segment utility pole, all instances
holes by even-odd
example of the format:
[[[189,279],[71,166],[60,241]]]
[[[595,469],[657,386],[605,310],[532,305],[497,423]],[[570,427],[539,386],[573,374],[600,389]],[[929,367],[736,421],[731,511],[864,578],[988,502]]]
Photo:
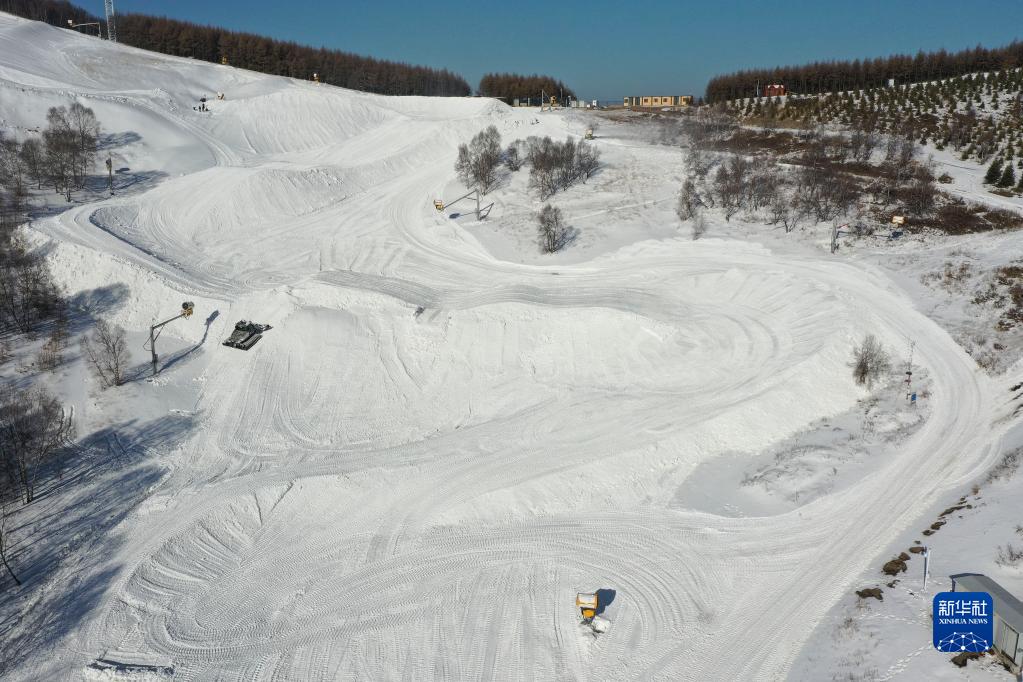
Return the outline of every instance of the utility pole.
[[[151,353],[152,368],[154,378],[158,373],[158,356],[155,349],[155,342],[159,335],[156,332],[164,326],[169,323],[183,317],[187,318],[194,312],[194,303],[187,301],[182,303],[181,313],[171,318],[150,327],[149,342]]]

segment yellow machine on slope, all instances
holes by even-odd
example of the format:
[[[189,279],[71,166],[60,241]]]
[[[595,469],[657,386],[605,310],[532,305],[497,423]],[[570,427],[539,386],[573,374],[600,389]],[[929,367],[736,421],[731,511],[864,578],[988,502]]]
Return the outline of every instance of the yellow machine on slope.
[[[596,634],[606,632],[609,622],[605,619],[600,617],[597,613],[599,609],[599,599],[597,593],[577,593],[576,601],[576,605],[580,610],[582,618],[581,624],[586,625]]]

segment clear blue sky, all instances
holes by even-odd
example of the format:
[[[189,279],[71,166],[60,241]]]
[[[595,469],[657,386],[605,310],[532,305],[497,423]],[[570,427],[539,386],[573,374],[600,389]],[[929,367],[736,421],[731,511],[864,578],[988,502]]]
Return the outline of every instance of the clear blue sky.
[[[1023,35],[1023,3],[1019,0],[876,0],[757,2],[730,0],[678,1],[600,0],[505,0],[497,4],[486,0],[379,0],[371,3],[358,0],[172,0],[114,0],[118,11],[156,14],[399,61],[448,68],[464,76],[474,89],[483,73],[495,71],[548,74],[561,79],[585,99],[618,99],[627,94],[702,94],[708,77],[740,68],[861,57],[944,48],[951,51],[980,44],[994,48]],[[76,0],[97,14],[103,14],[100,0]]]

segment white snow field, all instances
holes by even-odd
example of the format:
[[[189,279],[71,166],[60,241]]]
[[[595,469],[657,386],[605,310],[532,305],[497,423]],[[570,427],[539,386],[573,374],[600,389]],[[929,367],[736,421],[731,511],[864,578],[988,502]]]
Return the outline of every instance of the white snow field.
[[[383,98],[139,51],[0,14],[0,123],[19,134],[43,124],[46,107],[77,99],[97,111],[117,173],[118,192],[35,221],[32,230],[53,242],[51,266],[71,294],[122,283],[130,290],[111,318],[137,334],[173,313],[180,300],[195,300],[196,316],[165,329],[184,348],[208,334],[212,341],[134,389],[137,403],[191,412],[194,425],[174,443],[149,453],[167,471],[139,508],[117,526],[94,571],[107,576],[68,633],[32,654],[11,679],[154,678],[239,680],[422,679],[771,680],[784,678],[816,625],[882,551],[947,493],[997,460],[1003,424],[992,424],[994,389],[965,352],[878,269],[807,248],[776,249],[726,238],[693,241],[676,228],[672,198],[682,176],[680,151],[642,143],[603,121],[595,141],[605,166],[591,181],[554,197],[581,235],[562,255],[539,254],[528,217],[539,205],[525,187],[525,170],[502,181],[481,224],[463,203],[438,214],[431,201],[464,193],[453,172],[456,145],[492,123],[506,142],[532,134],[579,135],[588,123],[577,115],[511,109],[489,99]],[[698,505],[678,493],[696,468],[723,456],[758,452],[831,415],[845,413],[867,394],[849,375],[850,350],[867,332],[902,350],[910,337],[932,383],[926,422],[851,482],[770,515],[713,514],[704,497],[734,491],[703,491]],[[608,632],[596,638],[579,627],[574,593],[613,589]],[[274,325],[248,353],[218,345],[240,317]],[[174,383],[184,375],[195,395],[186,405]],[[192,110],[199,96],[218,93],[207,114]]]

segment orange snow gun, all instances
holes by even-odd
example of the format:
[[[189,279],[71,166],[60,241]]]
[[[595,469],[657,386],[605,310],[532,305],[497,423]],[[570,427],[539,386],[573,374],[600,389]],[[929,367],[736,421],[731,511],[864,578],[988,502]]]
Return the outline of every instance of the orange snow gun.
[[[577,593],[576,606],[579,608],[584,621],[590,621],[595,617],[598,606],[598,596],[594,593]]]

